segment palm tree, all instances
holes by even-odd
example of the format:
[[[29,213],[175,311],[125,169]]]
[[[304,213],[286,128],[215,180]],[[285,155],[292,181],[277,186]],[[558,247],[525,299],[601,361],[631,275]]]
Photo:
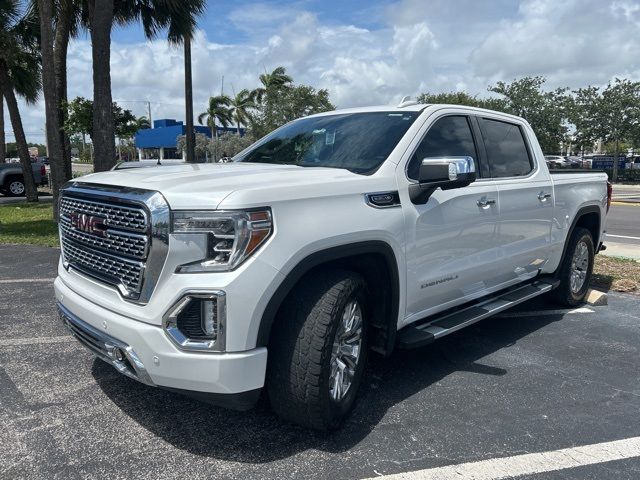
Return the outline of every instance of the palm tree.
[[[254,101],[258,104],[262,103],[265,98],[268,94],[268,92],[289,86],[293,81],[292,77],[286,74],[286,70],[284,66],[279,66],[270,73],[261,74],[259,77],[262,87],[255,88],[251,93]]]
[[[0,5],[0,91],[6,102],[10,117],[22,168],[27,200],[33,202],[38,200],[26,139],[17,101],[16,94],[20,95],[28,103],[36,103],[41,87],[41,75],[38,50],[37,20],[31,8],[22,13],[22,6],[18,0],[1,0]]]
[[[242,89],[230,102],[230,107],[229,111],[233,120],[236,122],[238,136],[240,133],[240,126],[248,124],[251,118],[249,110],[254,109],[258,106],[255,103],[253,94],[247,89]]]
[[[232,121],[231,111],[230,111],[229,107],[233,101],[226,95],[210,96],[207,109],[198,116],[198,122],[202,125],[208,125],[212,132],[212,140],[218,138],[217,123],[226,128]]]
[[[62,127],[57,85],[55,68],[53,56],[54,52],[54,8],[52,0],[38,0],[38,7],[40,30],[40,45],[43,80],[43,90],[45,98],[46,133],[48,150],[51,166],[50,175],[54,206],[54,220],[58,218],[57,204],[58,194],[62,186],[70,177],[66,175],[66,170],[64,152],[64,132]]]
[[[96,134],[93,140],[96,160],[94,167],[95,171],[107,170],[115,163],[115,140],[113,120],[111,110],[112,101],[110,71],[110,59],[111,29],[114,23],[125,24],[141,21],[145,35],[149,39],[155,38],[159,32],[166,29],[169,42],[177,45],[183,42],[185,38],[191,38],[196,26],[196,20],[204,11],[207,0],[183,0],[179,1],[155,0],[87,0],[88,8],[88,26],[91,34],[92,46],[94,101],[93,121]]]
[[[67,56],[69,41],[78,35],[82,19],[82,9],[81,0],[57,0],[59,5],[55,12],[55,33],[53,45],[53,60],[56,83],[56,94],[58,118],[58,125],[63,126],[66,118],[67,88]],[[67,181],[71,179],[72,173],[70,137],[62,127],[59,135],[63,153],[62,165],[53,164],[52,167],[63,168],[62,180]]]
[[[146,116],[142,116],[137,118],[135,122],[136,124],[136,131],[139,130],[152,128],[149,120]]]

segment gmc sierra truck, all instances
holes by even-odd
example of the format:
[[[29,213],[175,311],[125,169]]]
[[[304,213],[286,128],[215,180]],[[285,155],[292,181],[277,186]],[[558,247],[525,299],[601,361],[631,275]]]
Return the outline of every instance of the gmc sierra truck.
[[[231,163],[178,165],[114,171],[85,176],[66,185],[59,200],[61,256],[55,290],[61,318],[78,340],[119,372],[146,384],[184,393],[230,408],[249,409],[264,389],[275,412],[288,421],[319,430],[335,429],[352,409],[370,351],[389,356],[395,348],[418,348],[482,319],[547,292],[567,307],[581,304],[588,289],[595,254],[603,247],[605,219],[611,196],[605,173],[550,174],[532,128],[521,118],[486,110],[450,105],[420,105],[407,100],[396,107],[375,107],[334,111],[299,119],[279,128],[234,157]]]

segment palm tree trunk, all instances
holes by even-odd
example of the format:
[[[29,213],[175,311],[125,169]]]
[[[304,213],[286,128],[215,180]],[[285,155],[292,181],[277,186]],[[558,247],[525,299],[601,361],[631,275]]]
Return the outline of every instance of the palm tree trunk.
[[[75,13],[73,1],[61,2],[57,21],[54,42],[54,58],[53,58],[55,73],[58,107],[57,105],[60,131],[60,140],[62,148],[65,181],[70,180],[72,176],[71,153],[71,148],[69,136],[63,129],[66,116],[67,88],[67,54],[71,27]]]
[[[90,30],[92,43],[93,83],[94,100],[93,105],[93,133],[92,137],[94,152],[94,172],[107,171],[115,165],[115,135],[113,118],[110,67],[110,38],[114,12],[114,0],[89,0],[89,10]]]
[[[5,97],[11,121],[24,179],[26,197],[28,202],[37,202],[38,198],[37,189],[35,183],[25,135],[14,90],[7,72],[4,62],[0,62],[0,90]]]
[[[240,123],[238,120],[237,125],[237,133],[239,137],[240,135]]]
[[[0,93],[0,164],[4,163],[6,158],[6,140],[5,136],[4,113],[4,100],[1,90]]]
[[[193,163],[196,161],[195,156],[195,143],[193,123],[193,101],[192,78],[191,51],[191,38],[187,35],[183,37],[184,47],[185,81],[186,122],[186,150],[187,148],[186,159],[186,163]]]
[[[50,184],[52,189],[54,210],[54,220],[57,220],[57,202],[59,191],[66,180],[64,159],[61,138],[61,126],[59,122],[59,104],[57,94],[55,69],[53,57],[53,4],[48,0],[38,0],[38,6],[40,14],[41,48],[41,53],[43,89],[45,103],[46,131],[50,165]]]

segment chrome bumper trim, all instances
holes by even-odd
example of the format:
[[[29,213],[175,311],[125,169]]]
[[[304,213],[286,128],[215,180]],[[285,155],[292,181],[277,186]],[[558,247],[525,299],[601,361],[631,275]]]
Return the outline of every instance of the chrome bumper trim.
[[[58,302],[57,306],[60,317],[62,321],[76,339],[100,359],[111,365],[120,373],[147,385],[155,386],[144,365],[130,346],[123,342],[112,337],[90,325],[79,318]],[[120,359],[116,358],[120,351],[123,357]]]

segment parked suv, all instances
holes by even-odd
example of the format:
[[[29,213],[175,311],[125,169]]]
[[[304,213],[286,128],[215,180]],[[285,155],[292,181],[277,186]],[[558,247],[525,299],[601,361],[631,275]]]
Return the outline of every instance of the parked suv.
[[[610,197],[605,173],[570,173],[550,175],[533,131],[524,119],[496,112],[452,105],[422,105],[406,102],[397,107],[372,107],[329,112],[296,120],[276,130],[237,155],[231,163],[195,164],[124,170],[88,175],[65,186],[60,199],[61,260],[55,290],[61,317],[78,340],[121,373],[147,384],[193,395],[237,410],[251,407],[265,388],[275,411],[286,420],[320,430],[336,428],[353,406],[370,351],[389,356],[395,348],[416,348],[526,300],[548,292],[563,305],[578,306],[587,292],[595,255],[604,241],[604,225]]]

